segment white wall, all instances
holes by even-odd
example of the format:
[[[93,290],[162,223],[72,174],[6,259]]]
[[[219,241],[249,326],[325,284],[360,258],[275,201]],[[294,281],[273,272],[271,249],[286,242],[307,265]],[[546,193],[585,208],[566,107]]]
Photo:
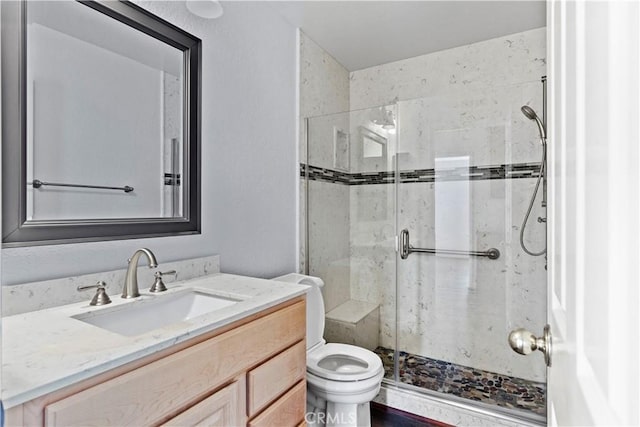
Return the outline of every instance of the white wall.
[[[136,3],[203,40],[202,83],[202,235],[6,249],[2,250],[2,281],[5,285],[122,268],[137,247],[150,247],[161,262],[221,253],[221,271],[264,277],[271,277],[296,270],[296,181],[297,174],[295,125],[296,121],[296,58],[295,29],[279,17],[265,4],[258,2],[232,2],[224,4],[225,14],[214,21],[193,17],[182,2],[141,1]]]

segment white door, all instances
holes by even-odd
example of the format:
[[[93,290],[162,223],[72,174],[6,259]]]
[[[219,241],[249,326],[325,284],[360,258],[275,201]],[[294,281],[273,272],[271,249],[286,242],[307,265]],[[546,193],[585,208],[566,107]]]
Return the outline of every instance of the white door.
[[[549,195],[549,321],[553,338],[552,367],[548,370],[549,398],[548,412],[550,425],[640,425],[640,351],[639,243],[640,239],[639,113],[640,1],[581,1],[553,0],[548,3],[549,91]]]

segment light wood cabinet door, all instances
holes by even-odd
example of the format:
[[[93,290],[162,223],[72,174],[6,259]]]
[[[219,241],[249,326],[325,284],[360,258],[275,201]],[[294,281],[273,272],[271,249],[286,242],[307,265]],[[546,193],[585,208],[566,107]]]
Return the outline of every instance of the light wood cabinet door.
[[[248,427],[296,427],[304,420],[306,404],[306,381],[301,381],[279,399],[267,408],[260,414],[248,423]]]
[[[241,379],[227,386],[195,405],[180,414],[163,425],[167,427],[219,427],[240,426],[246,423],[244,415],[245,409],[244,404],[245,400],[244,379]]]
[[[286,391],[299,381],[305,378],[306,370],[306,348],[305,341],[303,340],[249,372],[247,376],[248,391],[247,408],[248,416],[252,417],[257,414]]]

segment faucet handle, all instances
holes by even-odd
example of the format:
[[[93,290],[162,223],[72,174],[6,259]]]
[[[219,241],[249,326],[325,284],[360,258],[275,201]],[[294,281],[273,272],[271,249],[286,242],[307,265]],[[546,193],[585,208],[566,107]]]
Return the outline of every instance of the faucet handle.
[[[154,274],[155,280],[153,284],[149,290],[149,292],[156,293],[162,292],[167,290],[167,289],[162,279],[162,275],[173,275],[177,277],[177,273],[176,270],[169,270],[171,271],[162,272],[156,271]]]
[[[95,306],[105,305],[111,303],[111,301],[105,290],[106,284],[104,281],[99,281],[93,285],[79,285],[77,288],[78,291],[82,291],[88,289],[97,288],[96,293],[90,303],[90,305]]]
[[[172,275],[176,277],[177,277],[177,271],[175,270],[168,270],[170,271],[160,272],[156,272],[156,274],[163,275]]]

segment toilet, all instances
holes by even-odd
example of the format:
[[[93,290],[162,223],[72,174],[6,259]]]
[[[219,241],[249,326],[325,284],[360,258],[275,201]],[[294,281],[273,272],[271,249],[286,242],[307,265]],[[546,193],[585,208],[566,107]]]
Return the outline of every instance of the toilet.
[[[306,331],[307,347],[307,412],[305,420],[309,426],[350,426],[367,427],[371,425],[369,403],[379,392],[384,371],[381,359],[374,353],[363,348],[347,344],[327,343],[323,338],[325,319],[325,310],[323,298],[320,290],[324,283],[320,278],[292,273],[272,280],[301,284],[311,287],[307,293]]]

